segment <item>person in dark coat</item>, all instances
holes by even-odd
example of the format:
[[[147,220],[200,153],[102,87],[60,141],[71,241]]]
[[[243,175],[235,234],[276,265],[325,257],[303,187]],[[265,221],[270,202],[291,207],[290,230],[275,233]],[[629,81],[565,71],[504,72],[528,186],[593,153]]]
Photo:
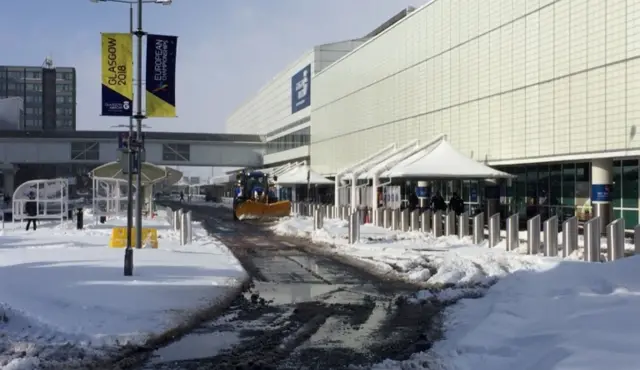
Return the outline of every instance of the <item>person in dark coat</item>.
[[[439,192],[438,192],[432,197],[431,202],[433,212],[442,211],[446,211],[447,207],[445,200]]]
[[[26,228],[27,232],[30,228],[30,225],[33,225],[34,232],[37,228],[36,218],[38,211],[37,207],[37,203],[35,200],[35,194],[32,192],[28,194],[29,200],[25,204],[25,212],[27,215],[27,223]]]
[[[449,205],[449,210],[453,211],[458,215],[462,214],[464,211],[464,203],[463,198],[459,197],[457,193],[453,193],[452,197],[450,198]]]

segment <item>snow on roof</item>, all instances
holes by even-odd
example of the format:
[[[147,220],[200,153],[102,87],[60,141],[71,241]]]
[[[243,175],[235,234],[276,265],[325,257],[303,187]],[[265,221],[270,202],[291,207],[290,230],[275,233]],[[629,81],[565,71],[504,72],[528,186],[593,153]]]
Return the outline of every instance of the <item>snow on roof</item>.
[[[431,178],[435,179],[456,178],[481,179],[490,178],[509,178],[513,175],[494,169],[468,157],[461,153],[443,139],[438,143],[419,152],[402,161],[388,170],[382,173],[380,177],[397,178],[408,177]]]
[[[278,176],[278,184],[307,184],[307,176],[309,176],[309,183],[316,185],[333,184],[333,181],[326,178],[316,172],[312,170],[306,165],[302,165],[294,168],[289,171]]]

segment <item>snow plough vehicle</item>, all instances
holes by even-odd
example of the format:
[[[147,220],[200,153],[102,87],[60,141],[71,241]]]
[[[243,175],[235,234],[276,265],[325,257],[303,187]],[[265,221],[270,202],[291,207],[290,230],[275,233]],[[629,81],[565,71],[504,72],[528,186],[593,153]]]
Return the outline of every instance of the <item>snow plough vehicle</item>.
[[[266,173],[259,171],[251,171],[249,172],[243,172],[237,175],[236,180],[235,192],[233,202],[233,216],[234,220],[254,219],[266,219],[284,217],[289,216],[291,212],[291,205],[290,201],[282,201],[278,200],[275,190],[276,175],[272,178]]]

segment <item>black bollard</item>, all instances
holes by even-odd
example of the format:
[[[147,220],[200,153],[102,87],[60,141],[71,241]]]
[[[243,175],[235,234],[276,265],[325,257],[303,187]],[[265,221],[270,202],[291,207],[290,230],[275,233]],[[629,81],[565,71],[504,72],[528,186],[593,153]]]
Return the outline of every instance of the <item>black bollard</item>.
[[[78,208],[77,211],[76,218],[77,224],[77,228],[78,230],[82,230],[83,228],[83,208]]]
[[[102,225],[103,224],[106,222],[106,216],[100,216],[99,221]]]

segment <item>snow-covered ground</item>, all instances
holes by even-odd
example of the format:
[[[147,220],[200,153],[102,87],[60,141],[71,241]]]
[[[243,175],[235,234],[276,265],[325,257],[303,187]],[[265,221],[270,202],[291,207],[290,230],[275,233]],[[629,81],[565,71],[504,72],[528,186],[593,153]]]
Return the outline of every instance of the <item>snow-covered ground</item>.
[[[85,230],[75,230],[75,222],[40,222],[37,231],[25,231],[21,223],[7,223],[0,234],[0,362],[1,369],[34,369],[43,358],[53,362],[74,354],[91,359],[99,358],[125,344],[138,345],[166,331],[182,324],[193,314],[216,303],[239,286],[246,276],[240,264],[225,246],[211,236],[196,222],[193,227],[194,243],[180,247],[177,234],[167,223],[162,211],[157,219],[144,221],[144,226],[158,228],[159,249],[135,249],[134,254],[134,277],[123,277],[124,249],[114,249],[107,247],[112,226],[126,225],[125,219],[113,219],[104,224],[96,224],[91,214],[85,214]]]
[[[354,245],[347,244],[347,222],[325,219],[323,230],[314,231],[311,217],[290,217],[282,220],[273,227],[275,233],[305,237],[331,244],[335,252],[365,261],[380,272],[394,273],[410,280],[436,286],[448,286],[445,290],[431,289],[418,292],[416,300],[429,299],[451,301],[470,296],[483,297],[460,299],[446,310],[445,337],[430,352],[416,354],[403,364],[389,360],[373,369],[421,369],[428,362],[432,370],[435,362],[440,370],[473,370],[480,369],[503,370],[568,370],[637,369],[640,361],[636,343],[640,342],[640,322],[634,319],[640,305],[640,255],[614,262],[598,263],[580,262],[581,250],[565,259],[526,255],[524,245],[517,251],[507,252],[503,242],[495,248],[472,244],[469,238],[445,237],[436,238],[419,233],[393,232],[369,225],[361,226],[361,242]]]

